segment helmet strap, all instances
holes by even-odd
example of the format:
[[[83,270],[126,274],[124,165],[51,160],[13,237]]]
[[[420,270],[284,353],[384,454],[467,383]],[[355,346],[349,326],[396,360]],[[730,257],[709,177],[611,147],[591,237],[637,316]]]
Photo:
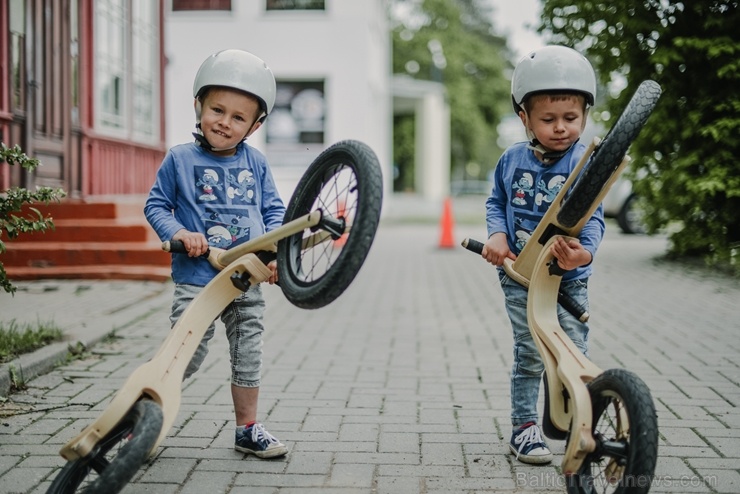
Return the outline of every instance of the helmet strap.
[[[541,159],[544,164],[548,166],[552,165],[555,163],[571,150],[573,146],[578,140],[574,141],[566,150],[560,151],[547,151],[537,139],[534,136],[526,148],[539,153],[540,153],[542,157]]]

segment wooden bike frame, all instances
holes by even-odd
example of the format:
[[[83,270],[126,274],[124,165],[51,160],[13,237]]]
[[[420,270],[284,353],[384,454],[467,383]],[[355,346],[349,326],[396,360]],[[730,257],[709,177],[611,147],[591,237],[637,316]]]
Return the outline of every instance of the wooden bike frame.
[[[507,274],[513,279],[528,288],[527,316],[529,328],[545,366],[548,394],[545,398],[549,402],[550,421],[558,430],[571,432],[562,463],[564,475],[575,474],[581,466],[586,455],[594,450],[596,445],[592,432],[592,406],[587,384],[603,372],[580,351],[560,326],[557,314],[557,297],[562,275],[550,273],[550,264],[554,261],[549,247],[559,237],[577,237],[585,224],[596,210],[610,188],[630,161],[625,157],[595,199],[587,213],[572,227],[568,228],[558,222],[557,217],[566,194],[584,167],[599,141],[594,139],[556,197],[520,254],[515,261],[506,259],[503,266]]]
[[[180,406],[182,380],[187,367],[207,329],[229,303],[243,292],[232,282],[232,277],[248,278],[249,284],[257,284],[269,278],[273,272],[255,254],[260,251],[277,252],[277,241],[319,225],[322,216],[320,211],[313,211],[261,236],[228,250],[212,248],[207,260],[220,271],[193,300],[171,330],[153,358],[135,370],[99,417],[60,450],[61,456],[70,461],[89,455],[95,447],[125,416],[139,399],[152,399],[162,408],[163,422],[160,434],[149,453],[153,455],[173,424]],[[303,241],[304,245],[320,243],[331,236],[325,232],[319,230]],[[162,249],[169,250],[169,244],[165,242]]]

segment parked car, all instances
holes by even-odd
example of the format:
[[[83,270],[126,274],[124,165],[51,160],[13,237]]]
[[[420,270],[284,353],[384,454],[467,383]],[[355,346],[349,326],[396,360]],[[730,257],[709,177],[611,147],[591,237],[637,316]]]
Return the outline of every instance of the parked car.
[[[646,230],[643,221],[643,213],[638,206],[638,198],[632,188],[632,182],[626,178],[620,177],[613,185],[603,200],[604,214],[606,218],[614,218],[623,232],[629,234],[644,234]]]

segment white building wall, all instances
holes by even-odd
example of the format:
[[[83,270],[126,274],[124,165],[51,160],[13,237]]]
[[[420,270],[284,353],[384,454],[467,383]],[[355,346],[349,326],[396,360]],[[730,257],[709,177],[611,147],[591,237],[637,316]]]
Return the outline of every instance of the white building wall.
[[[391,64],[391,45],[386,0],[326,0],[326,11],[265,11],[265,2],[256,0],[233,0],[231,12],[208,11],[172,12],[169,0],[165,14],[165,53],[168,61],[165,72],[166,136],[168,146],[191,141],[194,124],[192,85],[198,66],[211,54],[222,49],[235,48],[247,50],[264,59],[278,80],[324,79],[326,103],[324,148],[342,139],[355,139],[365,142],[376,152],[383,168],[386,192],[390,193],[392,181],[392,97],[390,92]],[[297,180],[310,163],[306,162],[304,167],[283,166],[272,162],[273,172],[284,200],[289,198]],[[264,128],[249,138],[249,143],[264,152],[266,148]]]

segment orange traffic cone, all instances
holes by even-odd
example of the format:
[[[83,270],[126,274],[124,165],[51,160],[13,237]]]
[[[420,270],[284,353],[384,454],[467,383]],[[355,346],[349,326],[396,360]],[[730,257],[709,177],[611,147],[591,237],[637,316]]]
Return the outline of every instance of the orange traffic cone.
[[[453,248],[455,244],[453,236],[454,220],[452,212],[452,207],[450,198],[447,198],[444,203],[443,212],[441,220],[441,235],[439,244],[439,248]]]

